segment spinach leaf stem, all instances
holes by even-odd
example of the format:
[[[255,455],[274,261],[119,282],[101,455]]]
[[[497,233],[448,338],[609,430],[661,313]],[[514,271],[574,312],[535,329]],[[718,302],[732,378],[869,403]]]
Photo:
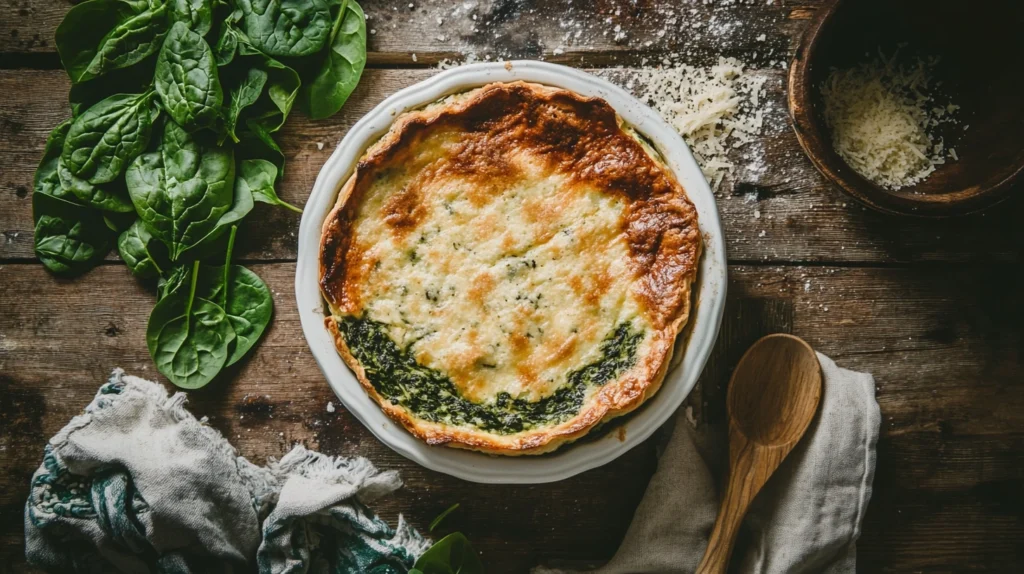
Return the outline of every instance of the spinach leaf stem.
[[[230,231],[223,270],[221,308],[228,309],[228,291],[230,287],[230,266],[237,229],[237,226],[232,225]]]
[[[190,293],[186,305],[185,313],[186,327],[185,334],[189,334],[191,326],[191,313],[195,295],[200,266],[199,260],[198,260],[193,263],[191,278]]]

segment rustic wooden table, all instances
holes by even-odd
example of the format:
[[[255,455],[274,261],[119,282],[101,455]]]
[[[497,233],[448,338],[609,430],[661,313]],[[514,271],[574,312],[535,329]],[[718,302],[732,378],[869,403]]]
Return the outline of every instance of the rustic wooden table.
[[[875,373],[883,419],[874,492],[859,545],[861,571],[1019,571],[1024,565],[1024,271],[1024,201],[1015,201],[973,218],[939,222],[896,219],[864,210],[813,170],[781,114],[762,138],[767,170],[727,179],[718,199],[731,261],[728,307],[717,349],[691,402],[702,424],[723,419],[723,384],[739,355],[757,336],[778,330],[798,334],[843,366]],[[23,571],[22,511],[30,475],[39,463],[43,442],[84,407],[115,365],[142,376],[156,376],[144,342],[144,327],[154,299],[152,287],[135,282],[113,253],[101,267],[70,281],[48,274],[33,256],[31,204],[32,176],[49,129],[69,115],[65,96],[69,86],[51,42],[54,30],[71,4],[66,0],[8,0],[0,4],[0,328],[0,571]],[[493,572],[522,572],[532,565],[554,559],[600,562],[615,552],[656,463],[653,439],[602,468],[551,485],[491,486],[468,483],[418,467],[382,445],[344,409],[325,410],[333,397],[307,348],[300,329],[293,293],[298,217],[263,206],[242,228],[243,257],[274,291],[276,311],[270,330],[254,354],[216,383],[190,395],[190,406],[255,461],[283,454],[295,441],[330,454],[363,454],[382,467],[400,470],[407,486],[377,509],[391,521],[401,512],[420,528],[455,501],[463,506],[446,525],[466,531]],[[352,123],[388,95],[435,73],[438,61],[470,52],[494,58],[540,58],[582,67],[637,66],[675,50],[697,65],[708,65],[723,53],[765,70],[769,104],[784,110],[785,71],[768,64],[788,56],[819,0],[658,1],[654,0],[473,0],[464,5],[424,0],[367,0],[370,62],[357,91],[338,117],[315,124],[296,113],[280,136],[289,164],[280,195],[301,206],[322,163]],[[458,21],[436,22],[434,16],[443,4],[467,10]],[[585,42],[573,42],[574,30],[585,30]]]

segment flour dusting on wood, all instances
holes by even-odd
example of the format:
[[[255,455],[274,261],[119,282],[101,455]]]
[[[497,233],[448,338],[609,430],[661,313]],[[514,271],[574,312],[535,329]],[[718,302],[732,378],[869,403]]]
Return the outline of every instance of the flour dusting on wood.
[[[658,112],[686,140],[714,191],[720,190],[726,181],[758,180],[766,170],[764,140],[770,125],[782,130],[786,124],[784,106],[766,96],[766,81],[778,81],[778,70],[786,70],[785,49],[773,44],[768,34],[744,24],[737,7],[750,2],[735,0],[695,0],[643,9],[641,23],[633,11],[620,8],[596,15],[592,6],[566,0],[559,4],[557,44],[537,47],[560,59],[578,53],[579,65],[586,66],[586,47],[602,43],[635,50],[628,62],[595,73],[627,89]],[[439,36],[458,52],[460,57],[440,60],[439,69],[447,69],[465,64],[528,56],[520,52],[480,52],[474,47],[483,36],[489,45],[498,45],[518,28],[496,15],[491,1],[419,4],[417,17],[454,33]],[[544,6],[511,2],[516,21],[544,17]],[[716,54],[740,52],[743,59]],[[544,59],[543,52],[534,56]]]

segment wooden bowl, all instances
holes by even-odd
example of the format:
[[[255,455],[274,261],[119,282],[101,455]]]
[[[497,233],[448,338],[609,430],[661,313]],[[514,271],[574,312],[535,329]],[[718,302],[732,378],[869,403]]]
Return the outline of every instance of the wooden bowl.
[[[818,11],[804,35],[789,69],[789,107],[797,137],[812,162],[821,173],[865,204],[882,212],[919,216],[953,216],[979,211],[1009,197],[1019,186],[1013,185],[1024,170],[1024,32],[1024,0],[986,0],[978,3],[959,0],[833,0]],[[958,122],[936,132],[958,153],[959,160],[936,166],[936,171],[919,184],[893,191],[874,184],[856,173],[833,149],[830,131],[824,122],[820,88],[832,68],[849,68],[877,54],[879,49],[890,56],[904,43],[902,50],[941,58],[933,73],[953,102],[960,106]]]

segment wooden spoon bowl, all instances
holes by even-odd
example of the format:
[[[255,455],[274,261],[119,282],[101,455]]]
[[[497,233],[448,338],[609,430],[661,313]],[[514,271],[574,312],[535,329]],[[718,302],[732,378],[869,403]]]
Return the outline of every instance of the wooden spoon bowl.
[[[800,338],[782,333],[762,338],[746,352],[733,373],[727,395],[727,406],[730,420],[747,441],[766,447],[780,447],[791,446],[802,437],[817,410],[821,392],[821,378],[820,365],[812,348]]]
[[[1011,196],[1024,169],[1024,107],[1022,97],[1021,63],[1024,59],[1024,3],[1019,0],[987,0],[981,3],[958,0],[834,0],[819,10],[804,35],[790,67],[788,103],[796,134],[807,155],[821,173],[866,205],[884,212],[917,216],[953,216],[979,211]],[[947,162],[919,184],[893,191],[879,186],[858,175],[834,150],[830,133],[823,118],[820,88],[832,68],[848,68],[877,55],[880,48],[887,55],[912,52],[941,58],[934,73],[942,88],[938,88],[962,108],[957,112],[960,124],[945,127],[936,134],[944,138],[946,146],[955,148],[960,160]]]

